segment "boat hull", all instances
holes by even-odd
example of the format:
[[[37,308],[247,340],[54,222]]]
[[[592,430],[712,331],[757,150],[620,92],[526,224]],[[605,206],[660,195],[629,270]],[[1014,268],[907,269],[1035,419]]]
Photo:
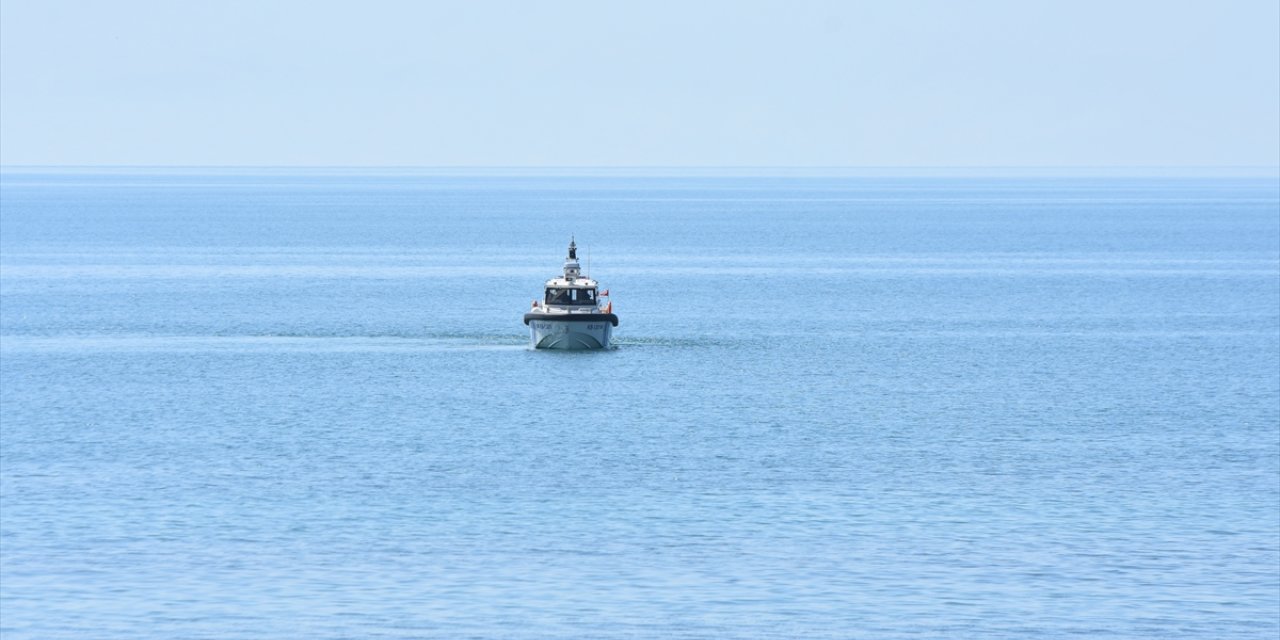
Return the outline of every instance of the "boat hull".
[[[584,350],[602,349],[610,347],[612,328],[618,323],[614,314],[547,314],[531,313],[525,315],[525,322],[530,328],[531,342],[533,347],[539,349],[572,350]]]

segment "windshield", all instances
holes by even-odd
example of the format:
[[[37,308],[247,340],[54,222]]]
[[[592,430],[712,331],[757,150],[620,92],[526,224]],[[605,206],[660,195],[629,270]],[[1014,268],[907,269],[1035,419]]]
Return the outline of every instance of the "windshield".
[[[592,305],[596,303],[596,289],[549,288],[546,289],[545,303],[549,305]]]

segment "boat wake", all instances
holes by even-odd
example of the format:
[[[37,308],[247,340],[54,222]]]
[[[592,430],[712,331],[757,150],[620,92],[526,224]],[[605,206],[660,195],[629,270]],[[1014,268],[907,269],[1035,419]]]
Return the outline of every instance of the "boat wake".
[[[0,335],[0,349],[7,353],[34,352],[173,352],[190,353],[213,352],[267,353],[274,352],[405,352],[483,350],[520,350],[526,348],[526,340],[520,335],[478,334],[373,335],[331,334],[175,335],[103,334],[97,335]]]

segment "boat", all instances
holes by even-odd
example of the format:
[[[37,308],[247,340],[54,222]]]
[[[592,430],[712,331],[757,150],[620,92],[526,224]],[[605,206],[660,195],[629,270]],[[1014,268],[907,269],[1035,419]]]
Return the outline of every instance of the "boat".
[[[532,345],[535,349],[579,350],[604,349],[609,347],[613,327],[618,326],[618,318],[612,311],[612,302],[604,303],[609,290],[599,291],[598,282],[582,274],[575,243],[572,237],[568,247],[568,256],[564,262],[562,275],[545,281],[543,300],[533,300],[531,309],[523,317],[524,324],[529,326]]]

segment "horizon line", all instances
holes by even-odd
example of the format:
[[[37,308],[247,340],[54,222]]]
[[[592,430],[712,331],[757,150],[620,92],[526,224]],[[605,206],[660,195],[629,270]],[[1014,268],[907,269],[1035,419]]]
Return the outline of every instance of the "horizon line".
[[[860,175],[872,177],[913,176],[933,174],[942,176],[1005,177],[1231,177],[1280,178],[1280,165],[906,165],[493,165],[299,164],[0,164],[0,172],[15,173],[46,171],[88,172],[193,171],[296,171],[409,172],[487,175],[498,173],[573,175],[615,175],[631,173],[668,174],[736,175],[756,177],[822,175],[856,177]]]
[[[272,168],[295,167],[336,168],[545,168],[553,169],[570,168],[739,168],[746,169],[769,168],[810,169],[907,169],[933,168],[962,169],[1016,168],[1021,169],[1054,168],[1084,169],[1091,168],[1155,168],[1174,169],[1197,168],[1229,168],[1280,169],[1280,163],[1276,164],[1032,164],[1024,165],[1002,164],[934,164],[912,165],[876,164],[652,164],[610,164],[600,165],[578,164],[334,164],[284,164],[256,163],[234,164],[114,163],[0,163],[0,167],[60,167],[79,168],[98,167],[121,168],[131,167],[144,168],[170,167],[179,168],[230,168],[251,167]]]

